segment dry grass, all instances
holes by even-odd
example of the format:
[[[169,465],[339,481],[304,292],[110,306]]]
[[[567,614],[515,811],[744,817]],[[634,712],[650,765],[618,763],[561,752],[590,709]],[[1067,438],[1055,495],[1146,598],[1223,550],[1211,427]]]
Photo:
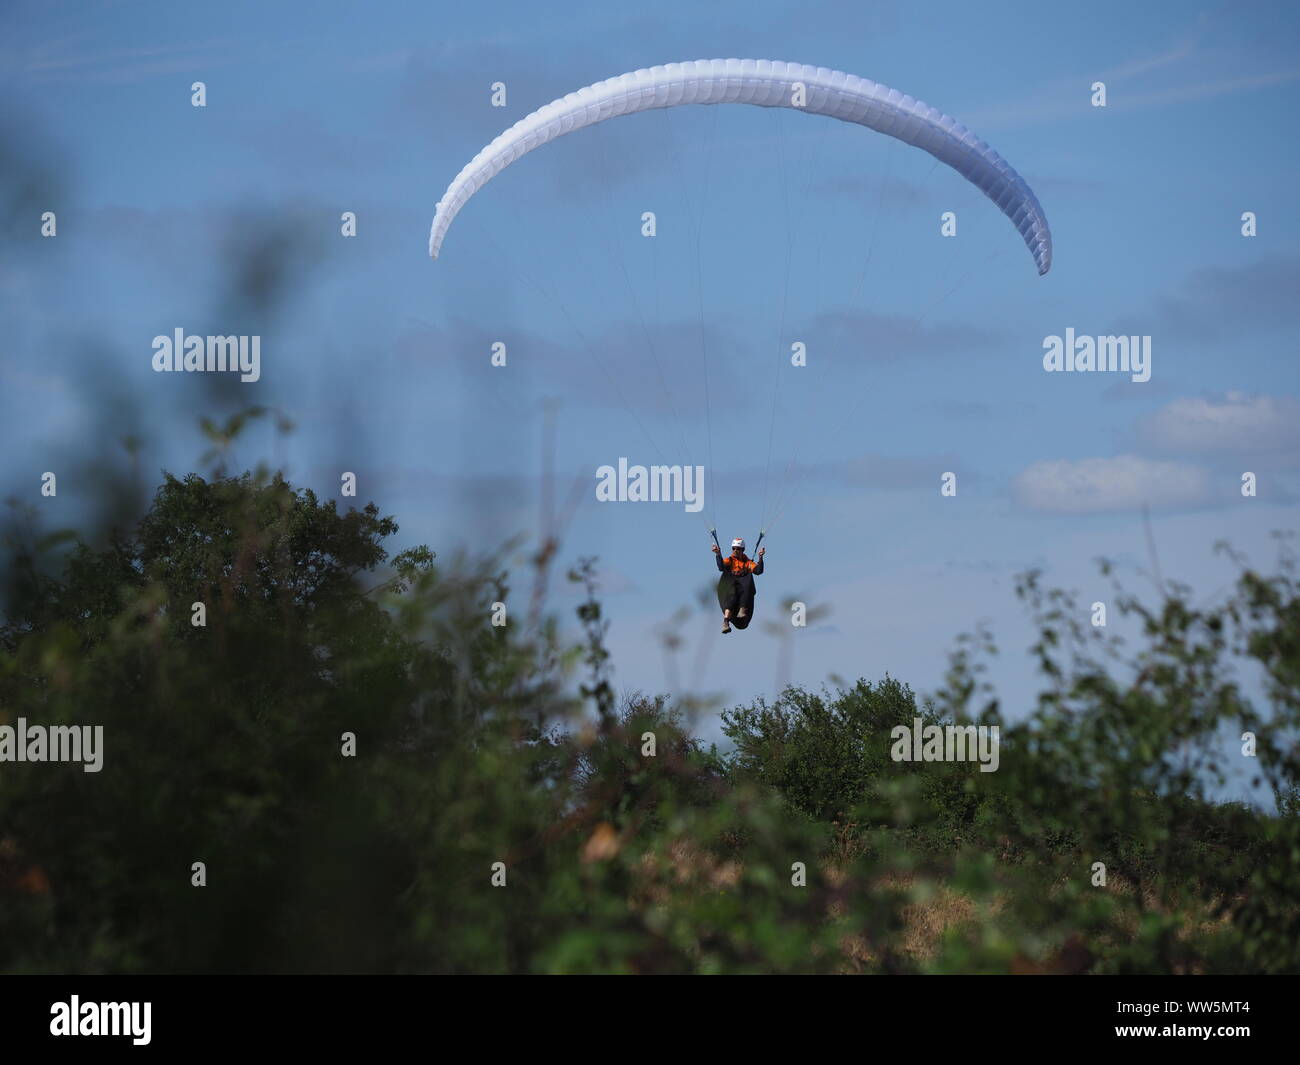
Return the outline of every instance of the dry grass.
[[[890,873],[875,879],[869,889],[873,894],[905,896],[900,912],[903,924],[901,935],[892,944],[897,953],[922,966],[939,955],[945,936],[993,919],[1006,906],[1009,896],[999,893],[987,907],[941,882],[914,874]],[[1119,906],[1109,929],[1099,942],[1089,942],[1077,933],[1069,936],[1052,952],[1040,958],[1018,955],[1012,962],[1013,971],[1021,973],[1064,973],[1089,971],[1097,957],[1093,949],[1107,943],[1122,943],[1136,935],[1143,910],[1175,914],[1183,922],[1177,937],[1183,941],[1224,930],[1231,918],[1213,913],[1219,900],[1171,910],[1162,907],[1154,891],[1145,891],[1142,908],[1132,905]],[[638,903],[665,905],[683,891],[725,891],[736,887],[744,873],[743,865],[733,860],[724,861],[693,842],[676,839],[660,854],[643,856]],[[839,944],[847,960],[846,971],[859,971],[882,960],[864,935],[855,933],[843,935]],[[827,881],[838,894],[853,890],[845,864],[830,862],[821,869]],[[1133,903],[1137,888],[1133,881],[1111,874],[1104,890]],[[826,914],[831,921],[842,920],[847,910],[843,897],[830,903]],[[593,838],[588,847],[594,850],[610,844],[610,840]],[[1063,882],[1050,889],[1050,895],[1065,889]]]
[[[882,893],[902,893],[913,897],[900,908],[904,926],[898,946],[902,954],[919,963],[936,957],[945,933],[968,924],[979,917],[978,907],[972,899],[944,885],[918,881],[916,877],[900,874],[891,874],[880,878],[873,887]],[[865,965],[878,959],[863,936],[855,934],[843,937],[841,944],[846,956],[854,962]],[[827,876],[837,885],[844,882],[844,873],[838,868],[827,869]],[[833,905],[830,914],[833,918],[842,916],[843,906]]]

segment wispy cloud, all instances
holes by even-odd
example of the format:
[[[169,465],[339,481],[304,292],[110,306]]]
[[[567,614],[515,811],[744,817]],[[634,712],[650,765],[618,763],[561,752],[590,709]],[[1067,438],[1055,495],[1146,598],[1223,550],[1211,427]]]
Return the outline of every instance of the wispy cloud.
[[[1288,396],[1247,395],[1238,391],[1214,398],[1185,397],[1174,400],[1143,421],[1140,430],[1143,441],[1156,450],[1174,454],[1264,453],[1296,450],[1300,445],[1300,401]]]
[[[1122,455],[1117,457],[1035,462],[1019,474],[1014,485],[1016,496],[1026,508],[1048,512],[1077,514],[1125,510],[1147,505],[1155,508],[1189,506],[1206,502],[1209,497],[1209,477],[1203,469],[1189,464],[1152,460],[1133,455]]]
[[[90,84],[129,84],[160,76],[209,70],[234,61],[234,42],[222,40],[207,41],[195,44],[175,44],[144,48],[96,48],[76,36],[8,54],[3,65],[8,71],[20,73],[25,83],[33,85],[61,83]]]
[[[1192,271],[1175,290],[1155,300],[1155,318],[1152,329],[1167,338],[1202,342],[1237,338],[1245,333],[1262,328],[1293,328],[1300,324],[1300,300],[1295,299],[1300,287],[1300,255],[1271,255],[1241,267],[1206,267]],[[1125,323],[1115,323],[1114,333],[1128,331]]]
[[[1142,55],[1138,55],[1102,69],[1082,70],[1053,80],[1026,93],[1024,98],[997,108],[973,112],[964,119],[976,130],[1023,127],[1093,116],[1088,91],[1094,80],[1107,85],[1107,110],[1113,112],[1136,112],[1219,98],[1300,81],[1300,65],[1285,62],[1269,70],[1259,70],[1259,56],[1234,51],[1222,41],[1216,13],[1200,13],[1191,26],[1181,31],[1167,47]]]

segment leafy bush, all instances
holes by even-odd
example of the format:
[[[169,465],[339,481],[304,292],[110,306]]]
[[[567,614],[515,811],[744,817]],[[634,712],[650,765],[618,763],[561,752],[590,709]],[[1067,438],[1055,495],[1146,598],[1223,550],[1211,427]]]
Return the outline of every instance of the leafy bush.
[[[751,780],[779,791],[791,807],[818,821],[866,829],[893,822],[888,806],[873,813],[872,798],[880,785],[910,774],[919,786],[918,797],[927,810],[930,830],[951,842],[975,819],[979,803],[970,782],[975,768],[969,763],[930,763],[892,760],[893,728],[945,724],[931,702],[919,705],[910,687],[887,675],[878,685],[861,679],[851,689],[814,694],[796,686],[789,687],[772,706],[764,700],[722,712],[723,732],[735,746],[727,765],[734,780]]]
[[[103,725],[103,771],[62,764],[5,763],[0,773],[0,968],[10,972],[354,971],[525,972],[1294,972],[1300,970],[1298,763],[1300,612],[1289,557],[1269,579],[1244,568],[1236,593],[1217,608],[1194,609],[1185,590],[1171,589],[1154,609],[1119,593],[1120,607],[1143,626],[1136,652],[1081,623],[1078,605],[1027,575],[1019,590],[1036,617],[1045,689],[1029,718],[1008,725],[982,675],[992,640],[981,632],[959,644],[946,685],[924,704],[894,677],[816,693],[797,688],[723,713],[730,752],[707,748],[691,734],[696,706],[651,695],[616,701],[590,562],[570,575],[588,587],[576,646],[542,610],[500,628],[489,621],[513,579],[489,562],[440,563],[422,546],[390,558],[384,543],[399,530],[373,506],[345,512],[272,476],[166,478],[141,521],[96,547],[62,536],[14,539],[5,578],[8,620],[0,632],[0,723]],[[999,771],[982,774],[973,763],[893,761],[891,729],[921,722],[997,725],[1002,739]],[[1277,796],[1277,813],[1211,800],[1250,731],[1256,738],[1255,773]],[[1269,706],[1257,710],[1233,675],[1238,662],[1257,663]],[[555,553],[552,543],[536,555],[536,589]],[[205,863],[206,887],[193,886],[193,863]]]

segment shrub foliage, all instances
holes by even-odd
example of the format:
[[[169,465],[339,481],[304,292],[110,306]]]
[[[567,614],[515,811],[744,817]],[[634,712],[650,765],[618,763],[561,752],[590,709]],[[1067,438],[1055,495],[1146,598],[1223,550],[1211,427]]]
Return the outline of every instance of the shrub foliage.
[[[589,590],[578,612],[583,641],[569,645],[557,620],[535,612],[492,626],[493,603],[510,601],[510,577],[489,561],[441,564],[426,547],[388,556],[397,525],[373,506],[345,511],[273,476],[166,478],[139,524],[101,544],[9,537],[0,648],[0,724],[103,726],[104,764],[97,774],[74,764],[0,763],[0,967],[9,972],[905,972],[1294,972],[1300,969],[1300,756],[1300,606],[1288,553],[1270,577],[1243,566],[1235,591],[1216,607],[1194,607],[1189,589],[1165,588],[1153,607],[1117,590],[1117,603],[1140,633],[1132,648],[1090,626],[1080,605],[1027,573],[1019,591],[1036,622],[1043,691],[1031,713],[1008,723],[983,674],[992,640],[978,632],[958,645],[944,689],[925,702],[894,677],[821,692],[799,688],[723,712],[724,751],[693,735],[700,708],[678,694],[616,699],[590,564],[570,574]],[[982,774],[973,763],[893,761],[891,730],[915,721],[999,727],[999,771]],[[1275,796],[1269,807],[1212,800],[1242,768]],[[1243,732],[1254,736],[1255,756],[1242,756]]]

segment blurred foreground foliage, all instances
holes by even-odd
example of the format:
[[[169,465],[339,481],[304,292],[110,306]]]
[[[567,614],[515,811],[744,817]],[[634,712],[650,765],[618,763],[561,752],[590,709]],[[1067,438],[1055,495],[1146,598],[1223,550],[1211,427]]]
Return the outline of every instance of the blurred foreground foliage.
[[[1035,617],[1044,690],[1030,718],[1008,726],[982,674],[992,641],[979,632],[958,646],[944,690],[924,705],[895,678],[820,693],[799,689],[724,712],[725,754],[693,737],[690,699],[615,698],[590,564],[570,575],[589,589],[579,612],[585,640],[568,646],[555,619],[512,612],[508,627],[491,626],[492,603],[507,601],[510,579],[491,560],[440,565],[425,547],[390,557],[384,545],[398,527],[372,505],[346,513],[275,476],[166,478],[138,526],[97,547],[11,536],[4,565],[6,622],[0,633],[0,724],[103,725],[104,766],[0,763],[0,969],[10,972],[1300,972],[1300,771],[1294,739],[1300,719],[1300,607],[1289,554],[1271,578],[1242,567],[1235,593],[1217,608],[1194,609],[1187,589],[1167,589],[1153,609],[1117,590],[1117,605],[1142,628],[1136,651],[1088,624],[1080,606],[1026,574],[1018,590]],[[1000,727],[1000,765],[893,762],[890,730],[918,719]],[[1210,800],[1207,792],[1243,763],[1274,792],[1277,812]],[[1242,662],[1256,669],[1268,707],[1252,706],[1235,675]],[[1241,757],[1241,733],[1255,733],[1257,758]],[[191,887],[192,863],[206,863],[207,886]],[[492,885],[494,863],[504,863],[505,886]]]

